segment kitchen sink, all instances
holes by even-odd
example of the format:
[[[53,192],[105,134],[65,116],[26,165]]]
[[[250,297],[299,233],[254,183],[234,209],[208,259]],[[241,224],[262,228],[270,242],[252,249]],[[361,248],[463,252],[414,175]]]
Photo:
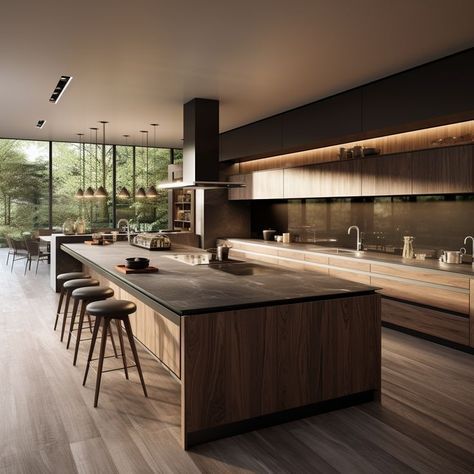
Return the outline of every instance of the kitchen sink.
[[[317,252],[322,253],[326,253],[334,255],[344,255],[358,257],[356,256],[361,256],[365,255],[365,251],[360,251],[348,249],[340,248],[329,248],[327,249],[318,249]]]

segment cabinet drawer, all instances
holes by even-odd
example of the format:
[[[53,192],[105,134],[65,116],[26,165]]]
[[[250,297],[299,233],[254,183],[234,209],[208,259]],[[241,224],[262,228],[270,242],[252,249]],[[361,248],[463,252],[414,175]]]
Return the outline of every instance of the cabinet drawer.
[[[389,275],[424,282],[432,283],[460,288],[469,289],[469,277],[470,276],[446,272],[431,272],[423,269],[419,269],[411,267],[398,267],[375,264],[371,264],[371,272],[373,273]]]
[[[330,267],[329,271],[329,275],[335,277],[364,284],[370,285],[370,276],[368,275],[359,274],[355,272],[336,269]]]
[[[315,264],[308,263],[304,263],[304,270],[307,271],[313,272],[325,275],[329,275],[329,268]]]
[[[361,271],[370,272],[370,264],[360,261],[348,259],[329,257],[329,265],[334,266]]]
[[[443,312],[382,298],[382,321],[386,322],[444,339],[464,345],[469,345],[469,319]]]
[[[283,249],[278,249],[278,256],[295,260],[304,260],[304,258],[305,254],[302,252],[294,251]]]
[[[305,261],[327,265],[329,261],[329,257],[318,254],[312,253],[305,253],[304,256]]]
[[[406,282],[394,280],[386,278],[371,276],[371,285],[382,288],[378,293],[391,297],[428,305],[464,314],[469,314],[469,292],[464,290],[456,291],[442,288],[438,288],[412,282]]]

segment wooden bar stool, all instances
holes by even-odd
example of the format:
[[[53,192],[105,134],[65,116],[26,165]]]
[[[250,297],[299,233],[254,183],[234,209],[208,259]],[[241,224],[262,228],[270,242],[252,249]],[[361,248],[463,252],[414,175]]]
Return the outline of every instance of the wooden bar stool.
[[[57,312],[54,326],[54,330],[56,330],[63,301],[66,292],[63,287],[63,284],[67,281],[74,279],[90,278],[90,275],[82,272],[71,272],[67,273],[59,274],[56,278],[57,282],[61,284],[60,296],[58,304]]]
[[[95,344],[101,323],[103,322],[103,327],[98,364],[94,403],[94,407],[97,407],[106,345],[106,337],[108,329],[113,319],[116,323],[120,335],[121,329],[121,322],[123,323],[129,342],[138,372],[145,397],[148,396],[131,327],[129,317],[129,315],[136,311],[136,305],[132,302],[121,300],[107,300],[94,302],[87,305],[86,310],[91,316],[95,316],[95,321],[92,339],[83,382],[85,386],[88,373],[94,350]],[[122,339],[121,340],[121,348],[125,375],[128,380],[128,368],[135,366],[127,367],[126,357]],[[119,369],[110,369],[109,371]]]
[[[79,347],[81,339],[83,324],[86,313],[86,305],[92,302],[105,300],[114,296],[114,291],[110,287],[100,286],[94,286],[90,287],[86,287],[78,288],[72,291],[71,295],[74,300],[78,300],[81,305],[80,309],[75,348],[74,352],[73,365],[76,365]],[[74,330],[74,326],[77,313],[73,313],[71,320],[67,344],[67,349],[69,349],[72,334]],[[110,330],[110,334],[115,353],[116,353],[115,345],[112,334],[111,327]],[[87,314],[89,321],[89,326],[92,333],[92,328],[89,314]],[[122,333],[119,329],[119,339],[122,339]],[[121,347],[124,345],[121,342]]]
[[[76,289],[86,287],[99,286],[99,281],[95,279],[89,278],[80,278],[66,281],[63,285],[64,290],[66,298],[63,316],[60,341],[63,341],[68,313],[68,310],[72,292]],[[77,311],[79,300],[74,300],[72,315],[74,317]]]

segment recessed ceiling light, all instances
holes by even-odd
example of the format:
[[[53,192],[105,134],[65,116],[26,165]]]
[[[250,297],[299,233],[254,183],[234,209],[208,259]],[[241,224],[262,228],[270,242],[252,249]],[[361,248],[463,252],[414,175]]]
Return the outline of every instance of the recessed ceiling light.
[[[44,125],[46,121],[47,120],[38,120],[38,123],[37,121],[36,127],[41,129],[41,127],[42,129]]]
[[[49,100],[49,101],[53,103],[57,103],[64,92],[66,88],[69,84],[72,78],[72,76],[61,76]]]

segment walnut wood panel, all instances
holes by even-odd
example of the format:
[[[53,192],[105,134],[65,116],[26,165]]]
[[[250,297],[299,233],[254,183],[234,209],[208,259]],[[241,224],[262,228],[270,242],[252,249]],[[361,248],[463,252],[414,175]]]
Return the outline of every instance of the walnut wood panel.
[[[470,281],[470,346],[474,348],[474,279],[473,279],[471,280]]]
[[[361,161],[361,174],[362,180],[361,184],[362,190],[361,192],[363,196],[398,195],[408,195],[412,193],[412,158],[411,154],[400,154],[395,155],[365,158]]]
[[[333,257],[329,256],[329,265],[361,271],[370,272],[370,264],[359,260],[354,259],[342,258]]]
[[[469,289],[469,276],[465,275],[447,272],[433,272],[420,268],[415,268],[407,266],[399,267],[380,264],[370,264],[371,272],[381,274],[416,280],[415,281],[432,283],[460,288]]]
[[[310,271],[315,272],[326,275],[329,275],[329,268],[316,264],[310,263],[306,263],[305,261],[304,266],[304,270],[306,271]]]
[[[380,277],[371,276],[371,285],[382,288],[379,292],[383,295],[389,296],[432,306],[464,314],[469,314],[469,291],[458,292],[436,287],[432,287],[414,282],[406,282]]]
[[[460,193],[469,193],[474,191],[473,174],[473,145],[466,145],[452,148],[435,149],[417,152],[413,152],[413,194],[419,194]]]
[[[304,254],[304,257],[305,261],[322,264],[326,264],[327,265],[329,261],[329,257],[324,255],[317,254],[308,252]]]
[[[380,390],[380,300],[378,295],[364,296],[243,310],[184,317],[182,325],[182,440],[186,447],[188,434],[238,421],[368,390]]]
[[[321,165],[321,196],[326,197],[361,196],[361,167],[360,160],[349,160],[347,161],[337,162]]]
[[[305,268],[305,266],[304,261],[297,261],[290,259],[278,258],[278,265],[281,266],[292,269],[297,270],[301,270],[302,272]]]
[[[252,198],[255,199],[283,198],[283,170],[273,170],[269,171],[253,172],[252,181]]]
[[[465,318],[447,313],[383,298],[382,301],[382,321],[391,323],[402,327],[407,328],[464,345],[469,345],[469,318]]]
[[[228,196],[229,200],[245,200],[252,199],[252,180],[253,174],[240,174],[238,175],[229,176],[228,181],[235,182],[241,182],[245,184],[245,187],[233,188],[229,189]]]
[[[329,268],[329,275],[335,277],[352,281],[365,284],[370,285],[370,275],[360,274],[356,272],[341,270],[333,268]]]
[[[321,196],[322,192],[321,191],[322,187],[321,178],[322,174],[321,167],[316,165],[317,166],[310,166],[295,168],[284,169],[284,198],[302,198],[316,196]]]
[[[284,257],[296,260],[304,260],[305,255],[303,252],[288,250],[290,249],[278,249],[278,256],[283,257]]]
[[[230,256],[239,259],[252,259],[267,263],[276,264],[278,263],[278,259],[276,256],[257,254],[247,251],[239,249],[230,249]]]

